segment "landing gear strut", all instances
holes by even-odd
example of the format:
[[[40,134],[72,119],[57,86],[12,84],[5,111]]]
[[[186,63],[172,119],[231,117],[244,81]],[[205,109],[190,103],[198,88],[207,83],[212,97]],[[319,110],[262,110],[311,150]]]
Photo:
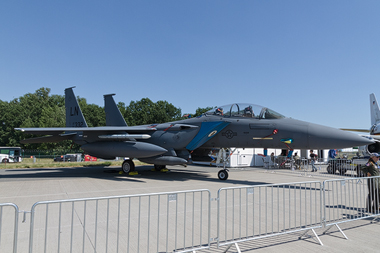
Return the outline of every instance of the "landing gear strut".
[[[125,174],[129,174],[129,173],[134,171],[135,170],[135,166],[134,162],[130,159],[126,160],[125,160],[122,165],[122,170]]]
[[[223,169],[218,172],[217,175],[220,180],[227,180],[228,176],[228,169],[226,169],[226,165],[229,161],[230,155],[235,151],[230,152],[229,149],[225,149],[221,148],[219,152],[217,162],[218,160],[223,163]],[[226,152],[228,152],[228,155],[226,155]]]

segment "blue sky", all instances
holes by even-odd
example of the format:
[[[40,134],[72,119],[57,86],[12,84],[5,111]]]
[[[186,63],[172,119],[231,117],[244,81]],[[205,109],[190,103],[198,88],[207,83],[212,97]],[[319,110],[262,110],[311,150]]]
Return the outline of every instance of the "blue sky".
[[[182,109],[182,113],[194,113],[198,107],[214,106],[240,102],[264,105],[289,117],[339,128],[370,128],[369,93],[375,93],[380,98],[378,90],[380,83],[380,1],[327,0],[311,1],[298,0],[206,1],[70,1],[0,1],[0,8],[0,100],[9,101],[44,87],[51,88],[51,93],[63,95],[66,87],[76,86],[76,95],[87,99],[87,102],[103,106],[103,94],[116,93],[115,100],[127,103],[147,97],[153,101],[165,100]]]

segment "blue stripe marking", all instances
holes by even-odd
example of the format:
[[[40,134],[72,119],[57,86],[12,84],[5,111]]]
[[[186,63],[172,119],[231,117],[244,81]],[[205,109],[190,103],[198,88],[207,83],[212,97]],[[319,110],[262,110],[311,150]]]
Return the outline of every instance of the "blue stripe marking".
[[[198,133],[193,139],[186,147],[189,150],[194,150],[199,147],[205,143],[213,137],[228,125],[231,124],[228,122],[219,121],[215,122],[202,122],[201,127]]]

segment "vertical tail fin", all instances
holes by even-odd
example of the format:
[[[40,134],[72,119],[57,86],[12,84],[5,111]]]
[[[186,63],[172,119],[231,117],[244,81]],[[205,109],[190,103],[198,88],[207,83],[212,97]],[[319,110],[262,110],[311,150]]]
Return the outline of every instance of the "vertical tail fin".
[[[374,124],[380,123],[380,111],[379,106],[378,104],[375,96],[373,92],[371,95],[370,93],[370,103],[371,121],[371,125],[376,125]]]
[[[76,87],[71,87],[66,89],[65,90],[65,98],[66,118],[66,127],[87,127],[87,124],[85,120],[76,98],[72,89]]]
[[[116,94],[106,94],[108,95],[104,95],[105,105],[104,110],[105,108],[106,120],[106,126],[127,126],[127,124],[125,120],[117,106],[113,98],[113,96]]]

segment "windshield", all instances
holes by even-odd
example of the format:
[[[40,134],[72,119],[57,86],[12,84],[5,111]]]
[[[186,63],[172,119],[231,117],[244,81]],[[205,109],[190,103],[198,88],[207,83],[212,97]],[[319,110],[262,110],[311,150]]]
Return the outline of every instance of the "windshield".
[[[262,119],[273,119],[286,118],[283,115],[265,107],[259,106],[260,105],[248,104],[232,104],[228,105],[217,107],[205,113],[205,115],[219,115],[225,117],[244,117]]]

